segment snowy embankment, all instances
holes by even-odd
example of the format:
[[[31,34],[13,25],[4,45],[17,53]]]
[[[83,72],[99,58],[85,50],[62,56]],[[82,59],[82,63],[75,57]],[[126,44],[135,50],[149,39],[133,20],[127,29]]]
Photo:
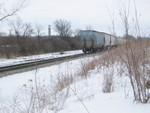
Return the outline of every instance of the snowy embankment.
[[[8,66],[11,65],[24,63],[36,61],[41,60],[47,59],[51,59],[61,57],[68,56],[72,55],[79,54],[83,53],[82,50],[77,50],[75,51],[66,51],[62,53],[64,54],[60,54],[60,52],[56,53],[43,54],[39,55],[35,55],[22,57],[18,57],[14,59],[0,59],[0,67],[4,66]]]
[[[70,61],[49,67],[42,68],[31,71],[0,78],[0,113],[11,113],[13,112],[17,113],[26,112],[32,113],[30,112],[37,113],[54,113],[54,111],[61,113],[149,113],[150,109],[150,104],[142,104],[133,102],[133,94],[132,89],[130,85],[129,78],[126,76],[120,76],[118,70],[122,65],[118,63],[116,63],[111,67],[109,69],[104,67],[98,67],[98,66],[94,69],[88,72],[89,77],[83,78],[77,75],[80,74],[81,68],[86,63],[97,57],[91,57]],[[110,93],[103,93],[103,85],[104,77],[103,75],[107,74],[111,74],[113,71],[113,84],[114,90]],[[73,79],[67,87],[62,86],[65,84],[60,80],[69,81]],[[39,97],[42,99],[36,101],[37,97]],[[35,99],[32,98],[35,96]],[[3,112],[8,111],[10,112]],[[34,104],[33,102],[34,99]]]

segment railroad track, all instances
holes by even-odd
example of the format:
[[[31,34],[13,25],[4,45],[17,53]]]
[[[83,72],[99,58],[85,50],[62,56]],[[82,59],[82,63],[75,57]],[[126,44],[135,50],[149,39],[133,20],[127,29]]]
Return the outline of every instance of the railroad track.
[[[52,63],[56,62],[61,61],[67,60],[80,57],[85,56],[85,54],[76,54],[78,55],[74,55],[61,57],[50,59],[46,59],[35,61],[33,61],[25,63],[19,64],[15,64],[13,65],[0,67],[0,78],[8,75],[11,74],[22,72],[24,71],[22,70],[26,71],[27,68],[31,68],[32,69],[30,70],[35,69],[38,67],[42,67],[41,65]]]

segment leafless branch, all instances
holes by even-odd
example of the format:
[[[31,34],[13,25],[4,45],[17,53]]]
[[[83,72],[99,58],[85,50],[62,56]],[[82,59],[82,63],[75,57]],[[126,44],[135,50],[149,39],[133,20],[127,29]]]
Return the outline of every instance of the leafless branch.
[[[5,14],[1,14],[0,21],[2,21],[7,18],[14,15],[22,9],[25,4],[27,0],[18,0],[21,2],[17,2],[19,3],[15,6],[15,8],[10,11],[7,11],[5,8],[0,9],[2,10],[3,9],[3,13]]]

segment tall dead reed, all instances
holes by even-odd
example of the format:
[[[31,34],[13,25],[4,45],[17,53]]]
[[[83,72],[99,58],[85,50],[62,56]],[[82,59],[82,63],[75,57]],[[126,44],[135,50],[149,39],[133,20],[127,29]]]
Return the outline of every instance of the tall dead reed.
[[[116,55],[118,58],[120,63],[121,62],[124,66],[124,70],[122,67],[122,71],[126,72],[128,76],[129,76],[133,91],[134,95],[134,100],[143,103],[147,103],[149,101],[149,97],[148,90],[146,87],[146,82],[150,80],[150,66],[148,65],[150,61],[149,58],[150,49],[149,51],[150,45],[150,41],[145,39],[138,39],[140,40],[129,41],[124,45],[120,47],[115,50],[116,51]]]

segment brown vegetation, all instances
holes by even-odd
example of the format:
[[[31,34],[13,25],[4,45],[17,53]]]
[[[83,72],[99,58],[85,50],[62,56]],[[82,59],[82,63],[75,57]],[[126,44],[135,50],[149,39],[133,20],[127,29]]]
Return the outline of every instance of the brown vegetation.
[[[114,72],[113,65],[116,63],[122,64],[121,65],[117,70],[120,77],[124,75],[126,75],[129,77],[131,85],[133,90],[134,96],[134,100],[138,102],[145,103],[147,103],[148,102],[150,98],[149,93],[149,89],[147,89],[147,81],[149,81],[150,79],[150,69],[149,65],[150,59],[149,60],[150,46],[150,40],[142,38],[139,39],[134,40],[130,41],[127,41],[127,43],[116,48],[114,48],[105,52],[99,58],[95,59],[93,57],[93,60],[88,62],[87,64],[82,64],[82,70],[80,75],[84,77],[86,77],[90,75],[89,72],[97,66],[101,69],[104,69],[104,75],[103,88],[103,92],[109,92],[113,91],[113,86],[114,82],[113,80]],[[126,39],[129,40],[130,38]]]
[[[134,100],[142,103],[146,103],[148,102],[150,97],[149,96],[148,90],[146,87],[146,82],[150,80],[150,68],[148,64],[149,60],[149,56],[150,40],[144,39],[137,39],[139,40],[129,41],[124,45],[121,46],[117,48],[113,49],[108,53],[110,54],[104,54],[107,56],[103,57],[108,60],[104,60],[104,64],[107,64],[106,66],[108,69],[110,64],[110,66],[115,63],[113,62],[118,62],[122,64],[122,65],[119,70],[120,72],[120,76],[122,76],[122,74],[126,74],[130,79],[134,95]],[[112,85],[112,83],[109,83],[113,80],[111,79],[113,75],[112,75],[107,78],[107,77],[108,76],[104,75],[106,79],[105,82],[108,83],[106,86]],[[111,62],[111,63],[108,62],[112,61]],[[106,65],[102,65],[104,66]],[[107,87],[106,88],[107,90]]]
[[[57,37],[53,38],[39,37],[28,37],[18,36],[14,36],[2,37],[1,35],[0,40],[0,57],[6,58],[10,58],[19,56],[23,56],[30,55],[46,53],[53,52],[58,52],[64,50],[62,51],[71,50],[75,50],[80,48],[80,43],[78,38],[74,38],[70,37],[64,39]]]

